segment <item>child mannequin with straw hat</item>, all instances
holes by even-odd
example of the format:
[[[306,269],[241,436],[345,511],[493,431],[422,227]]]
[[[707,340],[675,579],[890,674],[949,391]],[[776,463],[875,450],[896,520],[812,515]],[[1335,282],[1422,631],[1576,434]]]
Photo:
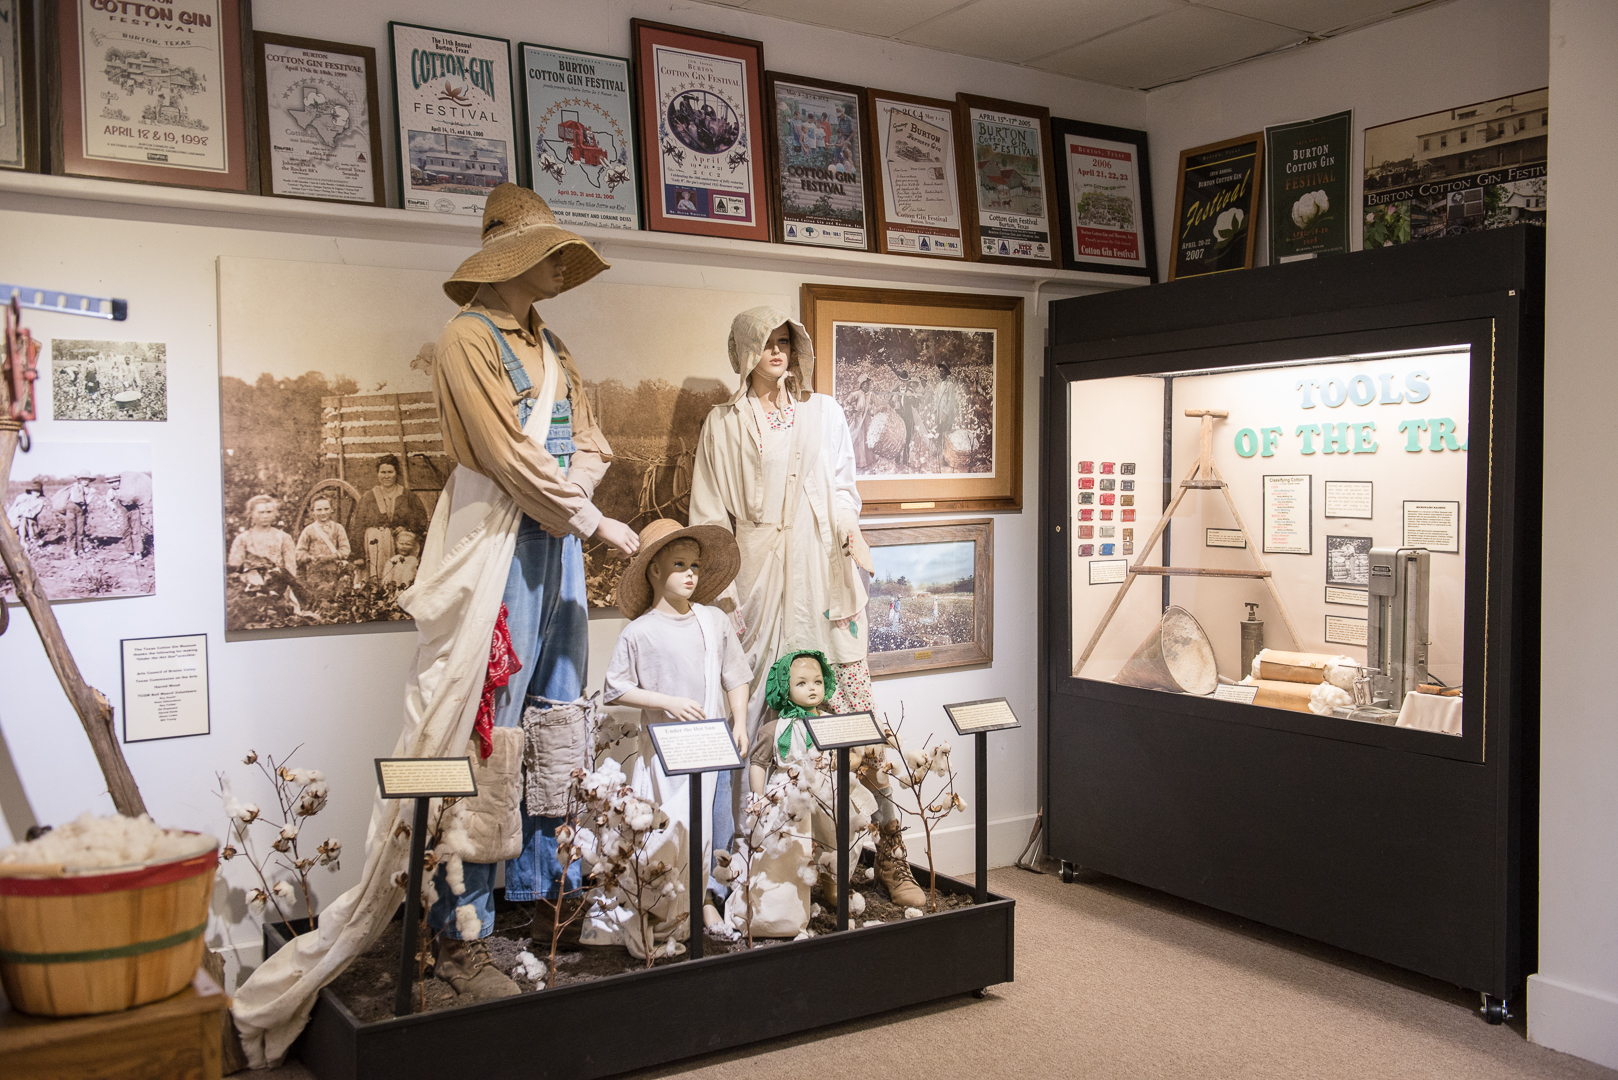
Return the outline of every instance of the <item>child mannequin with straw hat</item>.
[[[659,518],[640,532],[640,551],[619,580],[618,609],[632,621],[616,642],[604,683],[604,702],[640,708],[643,724],[730,717],[732,738],[740,755],[747,752],[746,718],[751,672],[728,615],[709,603],[734,580],[741,558],[732,534],[716,526],[680,527],[677,522]],[[695,856],[709,864],[714,836],[712,820],[717,773],[703,773],[703,851],[690,851],[690,776],[667,776],[658,760],[650,736],[642,735],[639,754],[631,766],[630,786],[667,814],[668,825],[650,838],[646,857],[679,867]],[[655,948],[659,938],[681,940],[720,919],[716,908],[705,904],[702,923],[681,922],[691,898],[682,893],[658,901],[651,942],[642,941],[633,905],[593,906],[580,938],[584,944],[625,946],[638,958]]]

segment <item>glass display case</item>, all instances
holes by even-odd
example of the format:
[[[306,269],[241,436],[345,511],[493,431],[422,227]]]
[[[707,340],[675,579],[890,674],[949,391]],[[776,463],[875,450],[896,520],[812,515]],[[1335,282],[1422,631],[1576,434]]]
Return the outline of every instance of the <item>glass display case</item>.
[[[1400,727],[1451,737],[1462,736],[1468,450],[1472,356],[1469,343],[1105,377],[1069,383],[1068,508],[1073,676],[1319,717]]]

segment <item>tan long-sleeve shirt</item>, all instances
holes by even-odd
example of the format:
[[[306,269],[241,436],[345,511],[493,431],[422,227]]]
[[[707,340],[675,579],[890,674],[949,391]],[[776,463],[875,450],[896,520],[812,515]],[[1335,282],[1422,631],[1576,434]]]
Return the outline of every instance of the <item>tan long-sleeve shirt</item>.
[[[518,402],[537,391],[517,392],[503,365],[499,346],[479,319],[456,317],[449,322],[439,340],[433,376],[445,450],[452,460],[491,479],[551,535],[593,536],[603,515],[592,502],[593,494],[611,459],[611,450],[594,417],[578,369],[565,345],[553,333],[552,341],[567,377],[566,391],[571,404],[573,437],[577,449],[566,472],[544,448],[543,440],[526,437],[518,423]],[[501,307],[498,293],[484,285],[464,311],[482,314],[495,323],[536,389],[544,382],[544,358],[539,335],[545,324],[533,313],[528,328]]]

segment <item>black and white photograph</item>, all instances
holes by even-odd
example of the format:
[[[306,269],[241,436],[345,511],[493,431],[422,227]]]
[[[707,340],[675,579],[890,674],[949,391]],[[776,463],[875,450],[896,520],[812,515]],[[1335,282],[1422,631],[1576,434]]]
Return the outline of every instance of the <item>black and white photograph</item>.
[[[1368,588],[1370,555],[1373,539],[1369,537],[1342,536],[1328,535],[1326,546],[1327,554],[1326,581],[1327,585]]]
[[[52,417],[57,420],[106,420],[167,421],[167,387],[166,344],[157,342],[124,342],[57,338],[51,344],[51,383]]]
[[[847,322],[834,323],[835,396],[848,417],[859,478],[893,479],[984,476],[994,475],[995,331]]]
[[[437,335],[454,308],[447,299],[423,304],[421,297],[441,296],[436,273],[385,268],[226,258],[221,259],[221,406],[226,628],[246,630],[406,619],[395,598],[412,583],[431,514],[451,466],[443,450],[430,373]],[[268,307],[257,301],[264,295],[283,296],[287,305]],[[302,345],[317,338],[326,346],[317,358]],[[371,311],[374,319],[353,320],[355,310]],[[296,323],[283,317],[286,309],[301,313]]]
[[[41,440],[14,459],[4,499],[5,516],[17,532],[46,596],[53,601],[149,595],[155,592],[155,546],[152,478],[149,443],[52,443]],[[0,568],[0,599],[16,603],[17,597],[9,576]]]

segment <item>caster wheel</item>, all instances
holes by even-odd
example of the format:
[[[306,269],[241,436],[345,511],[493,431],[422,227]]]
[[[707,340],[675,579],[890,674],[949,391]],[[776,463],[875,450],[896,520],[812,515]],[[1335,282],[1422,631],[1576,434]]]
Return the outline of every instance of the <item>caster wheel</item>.
[[[987,991],[982,987],[971,992],[972,997],[979,1000],[985,999],[987,995]]]
[[[1060,861],[1060,879],[1063,883],[1070,884],[1074,882],[1075,878],[1073,865],[1066,861]]]
[[[1511,1015],[1508,1008],[1508,1003],[1503,999],[1483,994],[1480,1012],[1488,1025],[1502,1025]]]

